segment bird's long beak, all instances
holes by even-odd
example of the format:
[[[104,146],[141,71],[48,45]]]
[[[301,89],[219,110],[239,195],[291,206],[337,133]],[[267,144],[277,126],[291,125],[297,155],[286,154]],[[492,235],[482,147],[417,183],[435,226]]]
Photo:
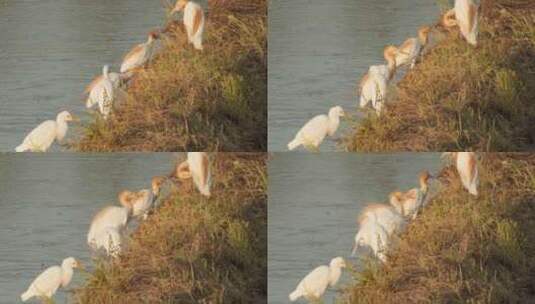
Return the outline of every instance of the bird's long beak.
[[[76,122],[80,122],[80,118],[77,116],[71,114],[71,121]]]
[[[345,117],[345,112],[341,112],[340,115],[340,117]]]

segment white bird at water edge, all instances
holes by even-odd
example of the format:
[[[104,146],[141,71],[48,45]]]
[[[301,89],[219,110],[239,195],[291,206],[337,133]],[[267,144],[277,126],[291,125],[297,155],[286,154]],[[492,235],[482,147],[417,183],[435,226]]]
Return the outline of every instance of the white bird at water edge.
[[[125,227],[129,219],[130,209],[125,207],[113,206],[108,206],[103,208],[93,217],[87,237],[87,243],[92,249],[97,250],[101,247],[102,244],[106,244],[102,241],[102,238],[108,236],[107,229],[116,229],[120,233]],[[109,249],[103,248],[107,251]]]
[[[21,296],[21,300],[25,302],[33,297],[47,298],[49,299],[55,294],[59,287],[63,287],[64,288],[68,286],[72,279],[74,268],[81,268],[81,264],[73,256],[68,258],[64,259],[61,266],[51,266],[44,271],[33,281],[29,287]]]
[[[461,33],[468,43],[475,46],[477,45],[478,31],[479,33],[478,22],[478,6],[471,0],[455,0],[454,10],[457,23],[460,29]]]
[[[310,301],[318,300],[322,298],[326,290],[329,286],[334,287],[337,283],[342,273],[342,268],[346,267],[345,260],[341,257],[337,257],[332,259],[329,266],[323,265],[316,268],[309,273],[306,277],[301,280],[296,288],[289,296],[290,301],[296,301],[298,298],[303,297]]]
[[[363,108],[367,107],[370,103],[378,115],[380,114],[385,103],[387,92],[387,87],[396,70],[396,60],[395,58],[397,50],[394,46],[386,46],[383,52],[383,55],[388,64],[384,65],[376,65],[370,66],[369,70],[362,78],[358,86],[360,95],[360,107]]]
[[[326,136],[333,136],[337,130],[340,122],[340,117],[345,116],[344,110],[339,105],[334,107],[330,108],[328,115],[318,115],[309,120],[298,132],[290,143],[288,143],[288,149],[293,150],[301,145],[310,150],[318,150],[319,146],[323,141]]]
[[[64,138],[67,132],[68,128],[67,122],[74,120],[74,116],[67,111],[62,111],[57,115],[56,120],[48,120],[43,122],[31,131],[25,138],[22,144],[16,147],[14,151],[19,152],[30,151],[33,152],[46,152],[55,140],[61,142]]]
[[[119,85],[121,80],[120,74],[114,73],[109,73],[109,65],[103,66],[102,75],[94,79],[86,89],[86,92],[89,92],[89,95],[86,101],[86,107],[90,108],[96,104],[98,104],[99,111],[105,119],[109,116],[113,106],[113,102],[115,98],[115,91],[119,89]]]

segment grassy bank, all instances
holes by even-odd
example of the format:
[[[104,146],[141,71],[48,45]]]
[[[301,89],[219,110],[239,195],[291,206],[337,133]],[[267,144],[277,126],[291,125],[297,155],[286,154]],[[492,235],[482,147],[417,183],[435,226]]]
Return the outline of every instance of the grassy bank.
[[[204,35],[203,52],[196,51],[188,44],[184,28],[179,21],[169,23],[166,36],[162,40],[165,48],[148,67],[137,74],[128,89],[126,100],[115,105],[112,117],[106,122],[97,116],[88,125],[82,126],[82,138],[71,146],[76,151],[264,151],[267,143],[267,86],[266,27],[267,9],[265,0],[245,0],[217,1],[209,1]]]
[[[214,173],[212,197],[208,200],[197,193],[189,181],[171,187],[169,196],[164,199],[161,206],[132,234],[125,250],[118,259],[112,262],[98,261],[95,269],[87,280],[85,286],[75,291],[73,298],[76,303],[266,303],[267,239],[266,156],[262,154],[223,154],[219,153],[212,167]]]
[[[458,30],[450,34],[434,31],[432,36],[440,42],[427,50],[423,60],[395,85],[390,85],[386,111],[379,117],[371,115],[359,122],[353,123],[341,144],[342,148],[351,151],[462,151],[470,150],[485,151],[519,151],[527,149],[535,144],[535,73],[535,4],[528,0],[481,0],[480,34],[477,48],[471,47],[460,36]]]
[[[445,167],[441,173],[441,183],[438,191],[421,215],[408,228],[402,236],[397,248],[390,253],[388,262],[383,266],[378,266],[370,262],[361,273],[354,274],[359,283],[345,289],[346,301],[352,303],[532,303],[535,299],[535,156],[527,154],[489,154],[484,156],[480,168],[480,197],[474,198],[464,191],[453,167]]]

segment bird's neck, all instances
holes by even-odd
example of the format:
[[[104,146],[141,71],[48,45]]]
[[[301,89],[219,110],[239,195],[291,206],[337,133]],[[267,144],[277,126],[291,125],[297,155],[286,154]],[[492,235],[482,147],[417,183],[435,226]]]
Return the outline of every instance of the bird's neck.
[[[338,116],[335,114],[329,114],[329,121],[328,130],[329,136],[333,136],[333,135],[336,131],[339,125],[340,120]]]
[[[61,285],[65,288],[71,282],[73,275],[73,268],[69,266],[62,266],[62,272]]]
[[[334,267],[330,266],[329,269],[329,285],[332,287],[334,287],[337,283],[341,275],[341,268],[339,267]]]
[[[67,122],[63,120],[58,119],[56,122],[56,138],[58,141],[62,141],[64,138],[67,132],[68,128]]]

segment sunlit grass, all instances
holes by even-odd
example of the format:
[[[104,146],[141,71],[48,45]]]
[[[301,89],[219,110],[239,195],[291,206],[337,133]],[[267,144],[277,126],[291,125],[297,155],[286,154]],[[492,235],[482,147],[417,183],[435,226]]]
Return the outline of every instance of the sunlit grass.
[[[203,197],[195,190],[190,181],[173,184],[166,192],[170,193],[161,206],[138,229],[131,237],[126,249],[116,261],[97,260],[95,269],[84,286],[76,291],[73,297],[76,303],[266,303],[267,240],[266,155],[244,153],[239,155],[218,155],[213,165],[215,186],[209,199]]]

